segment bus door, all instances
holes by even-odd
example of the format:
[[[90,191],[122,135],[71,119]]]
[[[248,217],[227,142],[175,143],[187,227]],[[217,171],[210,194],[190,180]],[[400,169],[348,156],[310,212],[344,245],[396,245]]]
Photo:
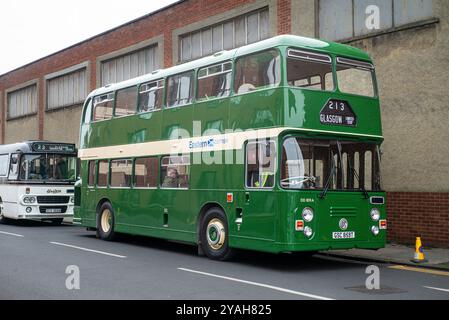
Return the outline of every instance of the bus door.
[[[239,195],[238,200],[242,209],[240,230],[238,234],[243,236],[274,241],[275,237],[276,221],[276,198],[274,190],[276,171],[276,145],[275,141],[267,140],[261,141],[251,141],[247,143],[246,148],[245,175],[245,190]]]

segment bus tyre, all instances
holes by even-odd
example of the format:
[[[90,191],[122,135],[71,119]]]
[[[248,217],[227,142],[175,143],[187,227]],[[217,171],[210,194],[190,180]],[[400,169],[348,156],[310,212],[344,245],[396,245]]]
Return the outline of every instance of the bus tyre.
[[[114,212],[112,206],[109,202],[106,202],[101,205],[97,218],[97,237],[103,240],[108,241],[113,241],[115,234],[114,230],[115,224],[115,219]]]
[[[211,208],[206,213],[201,221],[200,232],[201,247],[203,251],[210,259],[223,261],[231,259],[234,254],[234,250],[228,247],[228,226],[226,217],[222,210],[218,208]]]

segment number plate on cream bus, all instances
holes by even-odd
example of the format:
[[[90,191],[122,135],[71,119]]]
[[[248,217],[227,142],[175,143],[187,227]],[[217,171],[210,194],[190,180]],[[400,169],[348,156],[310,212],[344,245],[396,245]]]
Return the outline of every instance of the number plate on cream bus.
[[[355,232],[349,231],[347,232],[333,232],[332,237],[334,239],[354,239],[355,237]]]

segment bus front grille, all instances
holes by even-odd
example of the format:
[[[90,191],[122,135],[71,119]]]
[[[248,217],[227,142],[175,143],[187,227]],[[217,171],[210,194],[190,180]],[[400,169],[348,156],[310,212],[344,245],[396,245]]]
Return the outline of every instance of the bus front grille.
[[[67,204],[69,201],[70,196],[37,196],[37,203],[40,204]]]

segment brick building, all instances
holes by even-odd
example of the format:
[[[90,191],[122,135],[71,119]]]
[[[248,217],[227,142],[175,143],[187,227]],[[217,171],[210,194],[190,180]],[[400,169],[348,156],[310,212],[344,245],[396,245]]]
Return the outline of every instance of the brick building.
[[[363,49],[370,53],[376,64],[381,100],[385,142],[383,146],[383,186],[388,192],[390,241],[413,243],[415,236],[421,235],[426,245],[449,246],[449,149],[445,143],[449,137],[449,131],[444,121],[449,114],[447,106],[449,69],[449,2],[444,0],[186,0],[176,3],[0,76],[0,142],[7,143],[28,139],[41,139],[77,142],[82,102],[88,92],[99,86],[126,79],[226,49],[236,47],[275,35],[288,33],[343,42]],[[371,13],[369,6],[375,4],[380,10],[380,29],[369,30],[364,22]]]

